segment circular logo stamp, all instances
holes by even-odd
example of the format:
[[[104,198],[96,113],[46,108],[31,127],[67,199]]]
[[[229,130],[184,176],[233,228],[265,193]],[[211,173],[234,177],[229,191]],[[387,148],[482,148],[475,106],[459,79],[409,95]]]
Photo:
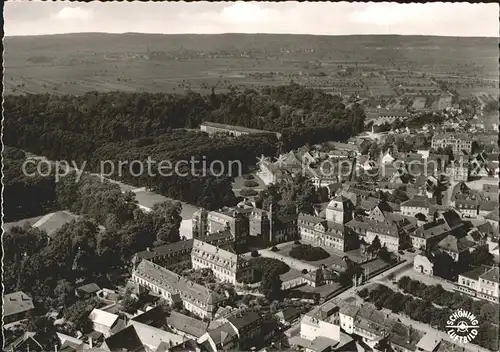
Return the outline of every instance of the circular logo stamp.
[[[468,343],[472,341],[477,336],[479,327],[478,322],[474,314],[464,310],[460,309],[451,314],[449,318],[446,326],[448,334],[451,338],[459,342],[464,343]]]

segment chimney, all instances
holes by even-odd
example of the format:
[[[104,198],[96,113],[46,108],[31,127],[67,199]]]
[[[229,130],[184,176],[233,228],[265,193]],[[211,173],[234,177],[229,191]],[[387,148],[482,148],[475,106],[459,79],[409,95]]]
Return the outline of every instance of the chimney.
[[[93,346],[93,341],[92,337],[89,337],[89,346],[92,350]]]

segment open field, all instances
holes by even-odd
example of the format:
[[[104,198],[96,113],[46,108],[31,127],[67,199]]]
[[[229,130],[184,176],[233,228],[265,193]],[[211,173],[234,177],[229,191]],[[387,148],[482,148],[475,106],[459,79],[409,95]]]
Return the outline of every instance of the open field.
[[[232,85],[252,87],[287,84],[291,80],[328,91],[349,94],[391,95],[395,93],[380,73],[391,69],[391,79],[396,79],[408,86],[430,87],[430,79],[421,77],[422,73],[442,78],[498,79],[498,46],[495,38],[457,38],[410,36],[331,36],[243,34],[199,35],[106,34],[89,33],[45,36],[7,37],[5,41],[5,94],[41,93],[80,94],[93,90],[100,91],[122,90],[132,92],[183,92],[188,89],[200,92],[209,92],[211,88],[226,90]],[[368,74],[381,82],[361,83],[361,77]],[[467,88],[466,94],[476,93]],[[482,89],[486,94],[490,89]]]

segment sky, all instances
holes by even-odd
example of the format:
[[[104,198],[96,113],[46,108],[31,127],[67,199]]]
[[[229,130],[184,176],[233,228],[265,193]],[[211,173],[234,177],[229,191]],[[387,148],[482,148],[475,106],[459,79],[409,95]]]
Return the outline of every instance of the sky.
[[[87,3],[16,1],[5,2],[4,15],[4,28],[6,36],[23,35],[37,35],[88,32],[122,33],[129,32],[174,34],[183,33],[277,33],[335,35],[364,34],[438,35],[449,36],[480,36],[499,37],[499,4],[441,3],[437,2],[424,4],[418,3],[409,4],[387,3],[361,3],[339,2],[335,3],[289,2],[278,3],[266,2],[190,2],[91,2]]]

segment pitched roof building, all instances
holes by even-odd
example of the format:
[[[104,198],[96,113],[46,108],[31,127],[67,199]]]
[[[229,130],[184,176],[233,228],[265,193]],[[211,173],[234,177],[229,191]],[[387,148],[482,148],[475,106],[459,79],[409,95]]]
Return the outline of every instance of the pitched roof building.
[[[223,302],[224,298],[205,287],[184,278],[166,269],[147,260],[143,259],[140,263],[134,270],[132,276],[132,280],[149,289],[154,293],[159,295],[168,302],[172,304],[178,303],[182,303],[185,308],[198,316],[211,318],[215,313],[219,304]]]
[[[34,309],[34,305],[32,299],[22,291],[18,291],[3,296],[3,318],[5,324],[17,321],[25,318],[26,314]]]

